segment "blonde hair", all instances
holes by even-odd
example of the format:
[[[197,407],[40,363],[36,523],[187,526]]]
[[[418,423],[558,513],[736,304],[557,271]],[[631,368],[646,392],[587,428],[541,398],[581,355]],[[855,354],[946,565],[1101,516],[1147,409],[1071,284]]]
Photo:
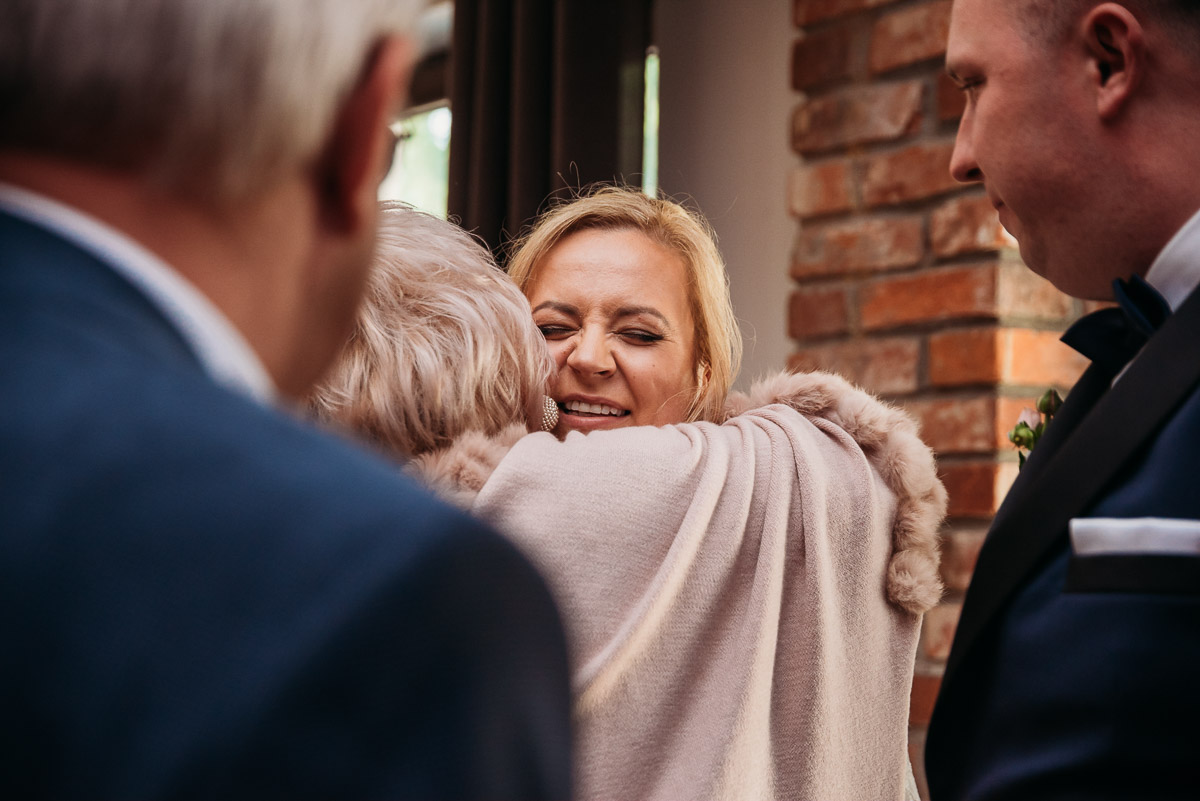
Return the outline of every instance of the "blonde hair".
[[[350,339],[328,376],[309,398],[315,416],[349,428],[397,454],[414,456],[446,446],[468,430],[494,434],[511,423],[526,423],[527,413],[544,393],[553,363],[545,342],[532,320],[527,299],[496,265],[485,246],[460,227],[396,202],[381,205],[378,245],[365,300]]]
[[[604,185],[564,203],[543,214],[523,237],[514,243],[508,266],[510,278],[527,293],[545,256],[566,236],[586,229],[636,230],[681,257],[688,277],[686,291],[696,327],[696,388],[684,421],[721,420],[725,398],[739,369],[743,343],[730,300],[728,278],[711,228],[700,214],[668,199],[652,198],[633,188]]]
[[[50,154],[133,172],[165,189],[227,207],[278,181],[288,171],[318,156],[339,108],[383,38],[413,31],[420,6],[415,0],[2,0],[0,12],[0,147]]]

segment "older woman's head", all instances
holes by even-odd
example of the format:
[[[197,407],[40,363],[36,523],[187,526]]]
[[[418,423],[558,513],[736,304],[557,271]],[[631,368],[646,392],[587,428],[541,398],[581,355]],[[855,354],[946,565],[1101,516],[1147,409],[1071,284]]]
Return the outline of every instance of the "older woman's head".
[[[509,274],[529,299],[536,323],[548,342],[558,367],[551,394],[560,406],[559,432],[720,419],[725,397],[736,374],[741,354],[741,339],[730,301],[727,276],[711,230],[700,216],[673,201],[651,198],[630,188],[605,187],[552,209],[516,244],[509,265]]]
[[[494,262],[485,247],[458,226],[400,204],[389,203],[382,206],[376,256],[367,294],[351,338],[329,375],[310,398],[316,416],[356,431],[395,453],[415,455],[445,446],[470,429],[493,434],[511,423],[526,423],[540,415],[540,406],[553,365],[542,337],[530,318],[529,302]]]

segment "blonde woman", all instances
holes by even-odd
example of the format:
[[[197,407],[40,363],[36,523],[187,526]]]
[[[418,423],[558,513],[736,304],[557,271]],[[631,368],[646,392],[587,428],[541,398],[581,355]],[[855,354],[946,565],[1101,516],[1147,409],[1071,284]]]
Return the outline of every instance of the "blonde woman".
[[[739,367],[743,343],[730,301],[727,275],[712,231],[700,216],[669,200],[648,197],[635,189],[607,186],[548,211],[514,247],[508,274],[530,299],[535,319],[550,345],[558,366],[554,396],[563,414],[559,432],[644,424],[723,420],[726,398]],[[661,391],[646,403],[618,405],[620,413],[601,423],[566,408],[571,394],[619,383],[602,380],[642,366],[656,372]],[[602,351],[590,348],[603,343]]]
[[[530,395],[511,393],[505,428],[488,403],[443,403],[443,378],[476,392],[499,376],[534,393],[547,374],[547,356],[524,299],[489,265],[483,250],[440,221],[451,246],[434,246],[426,230],[403,252],[396,229],[433,224],[401,208],[384,212],[381,263],[391,265],[363,316],[384,336],[358,336],[320,401],[327,416],[345,421],[358,398],[380,413],[358,414],[378,442],[404,443],[408,470],[507,533],[545,573],[560,604],[571,641],[577,735],[575,781],[579,798],[752,798],[877,799],[906,797],[908,700],[920,615],[940,596],[935,542],[946,499],[929,454],[906,416],[829,374],[777,375],[742,395],[724,393],[736,355],[728,332],[706,351],[686,334],[703,314],[688,298],[682,265],[650,295],[632,273],[658,272],[669,263],[643,251],[600,248],[585,258],[596,267],[630,255],[640,271],[608,271],[593,287],[604,303],[556,293],[546,302],[563,317],[540,322],[556,353],[555,406],[570,423],[543,419]],[[454,294],[434,315],[422,304],[379,300]],[[443,332],[459,327],[451,341],[474,340],[472,347],[446,347],[421,328]],[[603,402],[580,401],[582,385]],[[413,398],[388,399],[403,385]],[[552,426],[563,438],[529,431]],[[501,338],[518,347],[480,345]],[[402,323],[377,322],[394,315],[408,318]]]

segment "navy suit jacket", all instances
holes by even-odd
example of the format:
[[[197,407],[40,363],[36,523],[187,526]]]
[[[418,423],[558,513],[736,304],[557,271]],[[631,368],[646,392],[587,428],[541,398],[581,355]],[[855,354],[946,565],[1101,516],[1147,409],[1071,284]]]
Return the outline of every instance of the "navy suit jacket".
[[[565,645],[557,612],[541,579],[518,553],[490,529],[429,498],[387,463],[213,383],[176,331],[142,295],[97,259],[39,228],[0,213],[0,798],[115,798],[566,798],[569,794],[569,694]]]
[[[1155,517],[1200,520],[1200,292],[1194,292],[1155,334],[1114,387],[1111,374],[1094,365],[1084,374],[1034,450],[997,515],[983,547],[966,598],[926,741],[926,770],[933,801],[960,799],[1194,799],[1200,792],[1200,556],[1081,556],[1073,553],[1067,533],[1069,519]]]

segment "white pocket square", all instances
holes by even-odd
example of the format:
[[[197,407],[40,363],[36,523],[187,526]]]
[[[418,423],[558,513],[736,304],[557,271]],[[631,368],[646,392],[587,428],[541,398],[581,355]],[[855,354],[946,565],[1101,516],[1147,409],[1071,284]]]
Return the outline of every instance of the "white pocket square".
[[[1078,556],[1091,556],[1105,554],[1145,554],[1200,555],[1200,520],[1159,518],[1078,518],[1070,520],[1069,529],[1073,551]]]

